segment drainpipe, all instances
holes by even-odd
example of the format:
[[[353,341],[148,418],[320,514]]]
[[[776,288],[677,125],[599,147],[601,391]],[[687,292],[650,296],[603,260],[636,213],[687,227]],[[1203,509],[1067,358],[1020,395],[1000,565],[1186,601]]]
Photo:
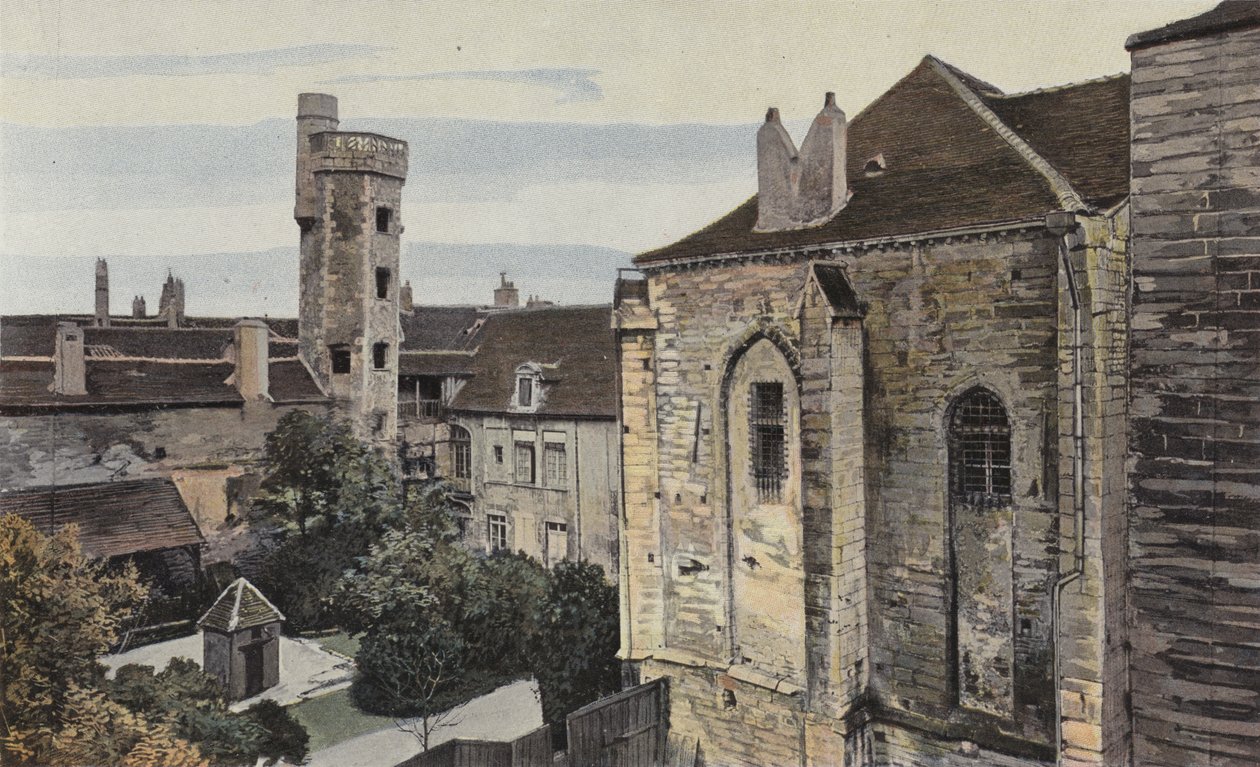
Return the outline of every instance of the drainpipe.
[[[1062,574],[1052,587],[1052,625],[1055,695],[1055,735],[1056,765],[1062,762],[1061,666],[1059,644],[1062,601],[1066,587],[1082,578],[1084,561],[1085,488],[1084,479],[1085,453],[1082,353],[1082,309],[1076,274],[1070,259],[1070,251],[1079,241],[1075,214],[1067,211],[1057,211],[1046,215],[1046,228],[1058,238],[1058,248],[1068,287],[1072,318],[1072,381],[1073,415],[1072,433],[1073,441],[1073,500],[1074,518],[1073,567],[1067,572]]]

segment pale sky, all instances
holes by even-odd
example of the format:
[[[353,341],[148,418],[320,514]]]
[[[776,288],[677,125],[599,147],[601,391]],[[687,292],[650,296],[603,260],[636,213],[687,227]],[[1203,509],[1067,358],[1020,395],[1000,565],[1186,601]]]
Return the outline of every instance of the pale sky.
[[[339,96],[343,127],[391,131],[412,143],[412,165],[402,215],[408,241],[423,250],[423,243],[598,246],[632,253],[663,245],[709,222],[755,192],[753,134],[767,106],[778,106],[795,134],[815,115],[829,89],[851,118],[930,53],[1011,93],[1127,71],[1126,35],[1208,10],[1215,1],[795,2],[380,2],[169,2],[6,0],[0,6],[0,161],[0,312],[36,311],[49,301],[46,285],[23,280],[33,259],[77,259],[88,265],[98,256],[154,260],[153,285],[119,286],[125,292],[153,292],[170,260],[198,254],[248,254],[297,245],[292,218],[292,120],[299,91],[323,91]],[[90,303],[75,284],[68,304],[45,309],[73,310]],[[581,290],[561,300],[588,299]],[[539,282],[564,275],[538,273]]]

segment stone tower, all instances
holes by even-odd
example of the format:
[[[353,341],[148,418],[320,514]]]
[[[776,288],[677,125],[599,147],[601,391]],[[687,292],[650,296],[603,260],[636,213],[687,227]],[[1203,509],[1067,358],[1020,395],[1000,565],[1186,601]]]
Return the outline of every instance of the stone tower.
[[[99,327],[109,327],[109,287],[107,262],[103,259],[97,259],[95,273],[95,309],[94,313],[95,325]]]
[[[397,379],[399,335],[399,306],[400,202],[409,157],[406,142],[374,134],[338,131],[337,100],[326,94],[300,94],[297,122],[297,145],[295,218],[301,230],[299,351],[326,392],[340,402],[342,411],[362,438],[380,441],[394,440],[397,429]]]

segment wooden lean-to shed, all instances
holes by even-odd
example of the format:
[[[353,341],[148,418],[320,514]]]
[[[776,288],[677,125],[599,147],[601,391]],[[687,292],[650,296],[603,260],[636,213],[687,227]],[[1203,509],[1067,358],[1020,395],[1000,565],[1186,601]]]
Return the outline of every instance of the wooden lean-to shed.
[[[239,578],[228,586],[198,623],[203,635],[203,668],[207,673],[217,677],[232,701],[248,698],[278,684],[279,678],[281,624],[285,619],[281,612],[244,578]]]

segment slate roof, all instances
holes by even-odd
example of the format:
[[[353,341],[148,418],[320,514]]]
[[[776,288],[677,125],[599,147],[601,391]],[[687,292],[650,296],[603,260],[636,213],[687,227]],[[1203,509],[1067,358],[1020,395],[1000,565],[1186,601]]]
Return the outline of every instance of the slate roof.
[[[1211,10],[1191,18],[1179,20],[1159,28],[1131,35],[1126,42],[1126,48],[1131,50],[1174,41],[1209,35],[1236,29],[1260,26],[1260,4],[1254,0],[1226,0]]]
[[[226,588],[211,607],[199,620],[197,625],[201,628],[229,633],[285,620],[283,614],[252,584],[244,578],[238,578]]]
[[[514,374],[521,364],[533,361],[543,368],[543,402],[535,412],[540,415],[612,418],[616,417],[615,348],[611,327],[611,308],[607,306],[551,307],[495,313],[488,317],[482,330],[479,349],[472,361],[472,376],[455,397],[449,407],[455,411],[508,413],[516,383]]]
[[[633,260],[640,266],[696,256],[788,248],[941,231],[1011,221],[1035,219],[1062,206],[1047,180],[1020,152],[998,134],[950,83],[951,76],[1000,118],[1012,120],[1024,127],[1014,131],[1058,170],[1086,203],[1107,206],[1126,195],[1129,156],[1127,77],[1074,85],[1046,91],[1005,97],[998,89],[932,57],[928,57],[851,121],[847,133],[847,179],[853,197],[828,223],[807,229],[761,233],[752,231],[758,214],[755,196],[716,222],[664,248],[640,254]],[[864,172],[867,161],[882,153],[887,169],[870,177]],[[756,151],[750,134],[747,151]]]
[[[466,376],[472,373],[473,356],[469,353],[457,351],[425,351],[415,352],[401,351],[399,357],[399,376]]]
[[[204,539],[176,487],[170,479],[143,479],[129,481],[45,487],[0,493],[0,514],[18,514],[46,533],[73,523],[79,525],[79,541],[84,551],[94,557],[104,558],[184,546],[204,544]]]
[[[48,391],[52,381],[56,323],[68,318],[56,315],[0,316],[0,412],[23,412],[115,406],[137,407],[190,406],[236,406],[244,402],[233,385],[226,383],[234,369],[228,357],[233,341],[233,325],[240,320],[212,318],[198,321],[218,327],[171,328],[147,325],[102,328],[90,326],[90,318],[74,317],[70,320],[84,323],[87,396],[62,396]],[[296,320],[267,320],[272,333],[269,345],[269,394],[276,403],[289,404],[325,401],[325,397],[306,368],[297,358],[297,345],[288,334],[297,332]]]
[[[467,350],[475,347],[482,322],[496,311],[472,306],[416,306],[413,312],[399,314],[403,335],[400,351],[443,350]]]

